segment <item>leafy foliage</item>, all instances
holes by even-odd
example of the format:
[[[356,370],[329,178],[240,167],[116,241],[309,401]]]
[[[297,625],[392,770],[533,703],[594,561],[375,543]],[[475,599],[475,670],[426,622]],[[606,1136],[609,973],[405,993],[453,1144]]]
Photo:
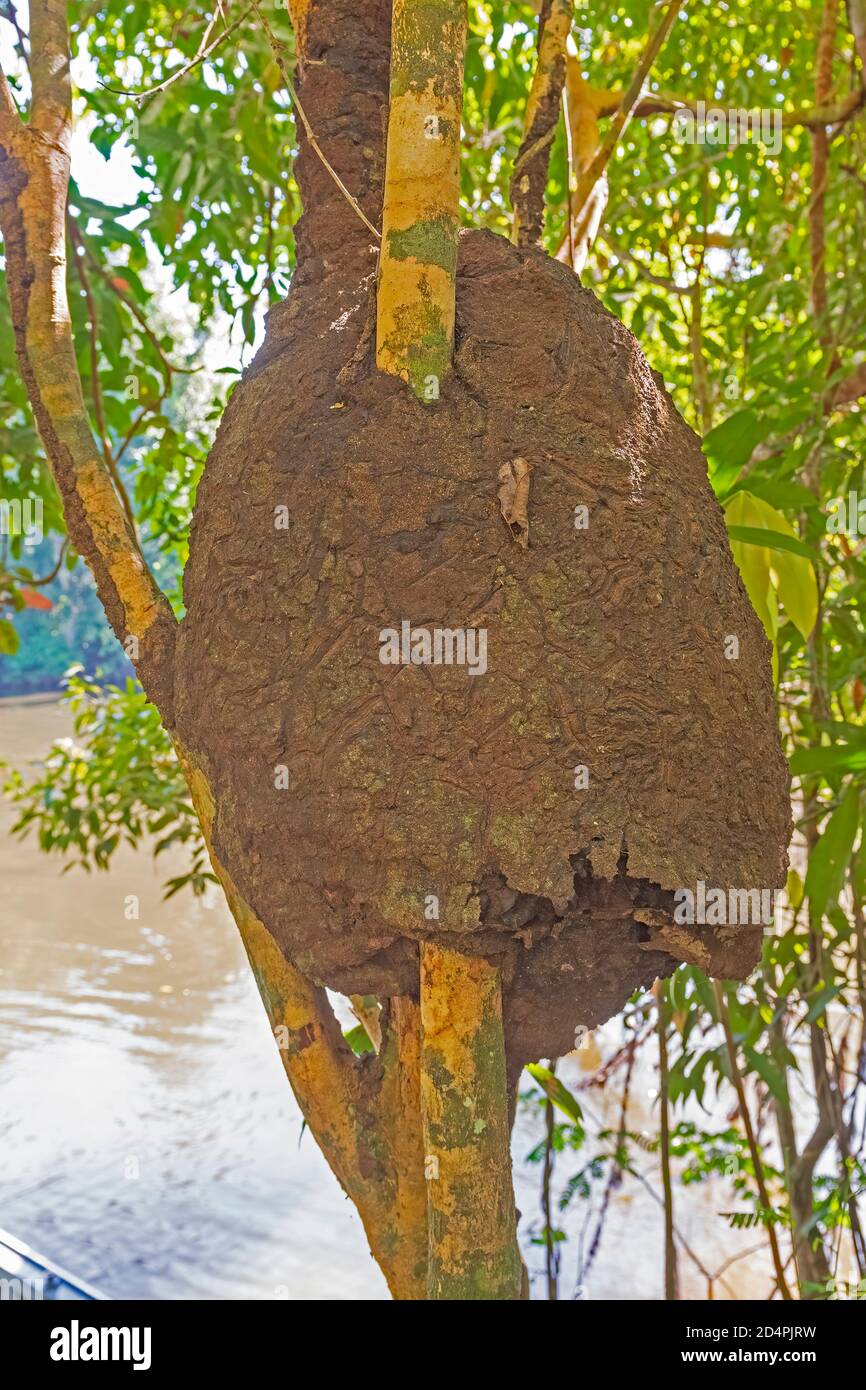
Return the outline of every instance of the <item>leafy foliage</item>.
[[[65,698],[74,718],[74,737],[57,740],[51,747],[38,777],[28,781],[16,770],[10,771],[3,791],[20,810],[12,831],[23,837],[35,831],[42,851],[60,853],[67,861],[67,868],[106,869],[122,843],[137,849],[143,842],[150,844],[155,858],[174,846],[185,846],[189,856],[189,869],[166,883],[167,898],[186,886],[199,895],[216,880],[209,868],[204,841],[173,748],[157,714],[131,678],[123,687],[103,686],[86,678],[78,667],[67,674]]]

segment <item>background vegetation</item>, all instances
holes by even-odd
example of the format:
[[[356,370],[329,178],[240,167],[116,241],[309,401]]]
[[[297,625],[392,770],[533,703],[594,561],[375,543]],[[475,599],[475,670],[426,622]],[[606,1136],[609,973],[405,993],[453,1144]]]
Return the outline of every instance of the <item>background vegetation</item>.
[[[767,1296],[846,1297],[866,1294],[866,1249],[860,1223],[866,1107],[866,846],[862,837],[866,767],[866,557],[855,514],[842,528],[834,499],[865,496],[863,399],[866,394],[866,125],[862,100],[866,27],[861,0],[781,0],[774,6],[686,0],[644,86],[645,102],[611,147],[604,213],[581,278],[635,333],[681,411],[700,434],[748,593],[774,645],[781,729],[790,760],[795,831],[787,899],[765,941],[762,964],[745,986],[717,985],[687,966],[663,986],[632,1000],[621,1021],[621,1045],[583,1077],[622,1096],[617,1128],[593,1127],[550,1063],[526,1078],[524,1105],[538,1116],[537,1162],[547,1218],[535,1235],[545,1251],[549,1296],[571,1296],[590,1273],[613,1190],[636,1175],[647,1153],[658,1163],[667,1296],[676,1297],[678,1265],[697,1261],[711,1295],[715,1279],[677,1233],[679,1182],[717,1184],[719,1220],[749,1230],[741,1249],[770,1255]],[[134,197],[115,206],[108,171],[103,201],[74,187],[69,207],[70,291],[78,356],[94,430],[135,515],[159,580],[177,605],[195,486],[228,389],[261,335],[263,312],[288,289],[293,261],[295,123],[278,59],[292,66],[293,36],[283,7],[264,0],[276,52],[253,6],[110,2],[73,4],[80,143],[132,169]],[[48,536],[35,553],[15,537],[0,537],[0,692],[53,688],[72,659],[85,665],[67,686],[76,719],[76,747],[52,750],[35,781],[9,780],[22,832],[87,868],[104,867],[121,841],[189,844],[190,874],[168,886],[202,891],[209,878],[201,838],[167,739],[134,683],[72,550],[15,365],[6,295],[0,295],[0,458],[4,499],[40,498]],[[470,0],[462,209],[465,224],[510,234],[509,182],[534,65],[537,21],[530,5]],[[645,0],[577,4],[572,35],[582,79],[599,92],[627,88],[658,12]],[[757,142],[687,143],[675,116],[679,101],[781,113],[781,150]],[[566,243],[579,156],[560,121],[550,163],[545,243],[553,255]],[[26,13],[1,0],[0,26],[19,104],[28,101]],[[653,1135],[630,1126],[630,1088],[642,1051],[660,1071]],[[561,1211],[590,1197],[591,1224],[580,1253],[564,1248]]]

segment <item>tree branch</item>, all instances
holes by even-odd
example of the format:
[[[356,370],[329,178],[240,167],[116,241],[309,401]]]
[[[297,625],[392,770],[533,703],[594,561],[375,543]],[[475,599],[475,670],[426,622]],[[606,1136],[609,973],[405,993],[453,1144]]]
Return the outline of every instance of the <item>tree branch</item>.
[[[840,408],[853,403],[866,395],[866,360],[858,365],[850,375],[841,381],[830,391],[827,402],[828,408]]]
[[[762,1160],[755,1135],[742,1081],[723,988],[719,980],[713,980],[713,988],[718,1014],[724,1035],[732,1083],[734,1087],[750,1153],[763,1214],[767,1223],[767,1231],[778,1288],[783,1300],[790,1301],[792,1297],[785,1278],[776,1233],[772,1218],[773,1212],[766,1184]]]
[[[829,140],[825,126],[821,125],[812,131],[813,168],[811,197],[809,206],[812,306],[825,347],[827,303],[825,251],[825,209],[829,156]],[[836,33],[839,0],[825,0],[823,8],[816,58],[816,107],[820,107],[829,95],[832,84],[832,68]]]
[[[13,98],[8,80],[0,66],[0,140],[10,139],[13,133],[20,124],[19,114]]]
[[[76,360],[66,287],[66,215],[71,139],[71,88],[65,0],[33,0],[31,7],[31,59],[33,94],[30,124],[24,126],[3,104],[0,128],[0,227],[4,236],[9,297],[19,363],[44,448],[62,500],[69,537],[92,571],[109,621],[133,661],[145,689],[168,725],[172,720],[172,668],[176,623],[170,608],[147,567],[105,462],[95,443],[87,415]]]
[[[383,1013],[383,1039],[380,1057],[382,1079],[379,1092],[379,1113],[381,1130],[389,1155],[389,1166],[393,1180],[391,1219],[396,1239],[392,1259],[392,1278],[402,1300],[427,1300],[428,1244],[427,1203],[420,1098],[421,1018],[419,1004],[408,997],[395,997],[386,1001]]]
[[[104,459],[121,501],[132,532],[137,536],[135,519],[129,497],[118,469],[111,445],[105,415],[99,379],[98,314],[92,288],[83,260],[84,249],[74,221],[67,212],[67,226],[70,240],[76,253],[73,262],[86,301],[89,319],[91,375],[91,392],[98,433]]]
[[[71,87],[69,42],[66,5],[57,0],[34,0],[30,7],[30,65],[32,85],[30,124],[47,139],[62,144],[68,141],[71,130]]]
[[[541,240],[544,217],[544,199],[550,152],[559,119],[562,93],[566,70],[566,44],[571,27],[573,11],[572,0],[544,0],[539,21],[538,57],[525,112],[523,137],[514,166],[510,186],[510,195],[514,214],[511,239],[519,246],[537,245]]]
[[[557,259],[567,262],[578,274],[582,270],[599,229],[607,204],[608,189],[607,180],[602,172],[583,205],[575,205],[573,177],[577,177],[578,189],[602,146],[598,122],[600,113],[608,94],[585,81],[576,58],[568,53],[566,62],[565,105],[568,139],[569,163],[568,232],[557,252]]]
[[[677,1261],[674,1232],[673,1191],[670,1156],[669,1076],[667,1043],[668,1007],[665,982],[657,979],[653,988],[657,1006],[660,1080],[659,1084],[661,1164],[664,1200],[664,1214],[665,1260],[664,1264],[665,1300],[674,1301],[679,1298]]]
[[[846,0],[849,25],[853,37],[856,50],[859,56],[861,65],[860,78],[861,88],[866,84],[866,0]]]
[[[837,126],[843,124],[860,110],[866,100],[866,92],[860,89],[835,102],[825,100],[811,107],[789,112],[780,112],[782,128],[789,129],[804,127]],[[722,106],[722,102],[714,99],[683,98],[670,93],[654,92],[643,95],[635,107],[633,115],[638,118],[662,114],[675,114],[679,111],[697,114],[700,108],[707,112]],[[608,93],[600,93],[599,115],[603,117],[614,114],[622,98],[619,92],[613,91]]]
[[[420,1089],[425,1154],[430,1250],[428,1296],[432,1301],[520,1299],[524,1272],[517,1242],[509,1144],[508,1101],[499,971],[486,960],[426,941],[421,947],[421,1001],[422,1041]]]
[[[104,89],[114,94],[128,96],[137,102],[141,103],[166,90],[177,81],[201,63],[235,31],[240,27],[256,7],[251,3],[236,20],[228,26],[212,41],[208,43],[216,17],[215,15],[209,23],[196,53],[189,61],[173,71],[159,84],[142,92],[133,92],[123,88],[117,88],[101,83]]]
[[[660,23],[648,40],[640,60],[613,116],[610,128],[600,148],[586,171],[579,180],[574,214],[577,219],[586,204],[596,184],[603,174],[617,144],[629,122],[639,101],[645,79],[669,35],[684,0],[670,0]]]
[[[392,15],[391,82],[376,323],[376,359],[378,367],[409,382],[419,398],[436,399],[439,381],[450,369],[454,336],[459,194],[459,154],[467,23],[465,0],[394,0]]]

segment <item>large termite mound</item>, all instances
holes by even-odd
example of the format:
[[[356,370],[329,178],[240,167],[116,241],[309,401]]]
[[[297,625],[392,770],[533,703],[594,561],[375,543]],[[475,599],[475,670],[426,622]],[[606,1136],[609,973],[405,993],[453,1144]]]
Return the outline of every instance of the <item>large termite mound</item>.
[[[778,745],[768,644],[736,571],[700,448],[631,335],[565,267],[483,232],[461,236],[455,369],[428,404],[376,369],[371,344],[373,253],[359,280],[339,293],[303,282],[270,316],[266,343],[230,401],[200,487],[186,577],[177,692],[178,727],[206,767],[216,798],[215,845],[239,888],[294,962],[314,979],[347,993],[415,993],[418,940],[435,933],[502,962],[508,1044],[513,1060],[558,1054],[572,1047],[576,1027],[609,1018],[635,988],[689,960],[718,975],[742,976],[757,958],[762,925],[683,926],[673,919],[673,893],[681,888],[772,889],[783,883],[789,816],[786,767]],[[501,514],[502,468],[522,459],[530,466],[527,548]],[[436,630],[445,635],[456,663],[434,665]]]

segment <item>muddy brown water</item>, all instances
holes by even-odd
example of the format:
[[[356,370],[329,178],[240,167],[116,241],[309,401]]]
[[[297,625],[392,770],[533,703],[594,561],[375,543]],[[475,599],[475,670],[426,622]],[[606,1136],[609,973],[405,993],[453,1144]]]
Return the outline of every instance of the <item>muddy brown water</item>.
[[[171,869],[142,852],[120,851],[109,874],[62,873],[62,861],[9,837],[10,807],[0,805],[0,1226],[116,1298],[385,1298],[385,1284],[367,1252],[360,1223],[334,1181],[309,1133],[301,1137],[301,1118],[288,1088],[235,927],[219,902],[209,909],[186,894],[163,903],[162,886]],[[51,739],[69,734],[69,716],[54,703],[3,703],[0,707],[0,755],[21,766],[44,753]],[[126,920],[126,899],[138,895],[140,919]]]
[[[384,1282],[367,1251],[360,1223],[307,1133],[285,1079],[233,922],[216,895],[209,907],[186,893],[164,903],[161,885],[184,861],[154,863],[147,852],[119,851],[108,874],[62,873],[63,862],[9,836],[12,809],[0,802],[0,1226],[114,1297],[359,1300],[387,1298]],[[614,1194],[602,1244],[584,1295],[590,1298],[658,1298],[661,1292],[661,1213],[641,1185],[630,1181]],[[51,700],[0,701],[0,756],[23,768],[43,757],[52,739],[70,735],[69,713]],[[678,1217],[685,1236],[712,1268],[750,1238],[725,1232],[716,1214],[730,1197],[709,1190],[678,1193]],[[516,1185],[534,1297],[544,1297],[541,1253],[529,1240],[539,1225],[538,1168],[522,1161],[540,1135],[522,1118],[515,1134]],[[767,1282],[761,1267],[746,1259],[716,1296],[766,1297]],[[573,1238],[564,1249],[563,1297],[573,1297],[575,1261],[587,1210],[579,1203],[565,1222]],[[654,1131],[651,1072],[637,1078],[632,1126]],[[617,1095],[592,1092],[584,1099],[602,1123],[617,1124]],[[607,1030],[583,1056],[560,1064],[571,1075],[616,1044]],[[706,1297],[706,1285],[686,1261],[683,1274],[686,1296]],[[586,1159],[558,1163],[563,1180]],[[139,918],[129,920],[126,900],[139,899]],[[655,1183],[652,1158],[644,1166]]]

